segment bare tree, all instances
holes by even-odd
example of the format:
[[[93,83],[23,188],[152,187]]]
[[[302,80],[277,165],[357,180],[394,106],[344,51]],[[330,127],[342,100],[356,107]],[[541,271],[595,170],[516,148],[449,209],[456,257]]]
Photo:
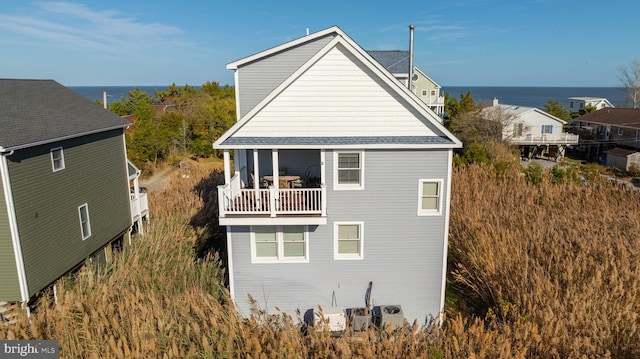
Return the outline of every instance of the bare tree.
[[[518,137],[528,130],[527,126],[521,123],[514,123],[515,115],[501,106],[488,106],[478,105],[472,110],[459,114],[452,122],[455,134],[465,142],[485,143],[499,141],[508,142],[514,137]]]
[[[622,89],[626,92],[625,101],[626,103],[631,104],[633,109],[636,109],[640,103],[640,59],[634,58],[629,66],[620,66],[618,69],[619,73],[617,77],[621,81]]]

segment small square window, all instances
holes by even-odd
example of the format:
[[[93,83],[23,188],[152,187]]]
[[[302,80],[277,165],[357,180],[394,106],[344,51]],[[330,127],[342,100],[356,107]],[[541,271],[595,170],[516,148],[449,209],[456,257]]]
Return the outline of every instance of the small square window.
[[[82,239],[85,240],[91,236],[91,228],[88,207],[86,203],[78,207],[80,223],[81,227]]]
[[[442,190],[443,180],[429,180],[425,179],[423,180],[419,180],[418,199],[418,215],[441,215],[442,199]]]
[[[364,189],[364,176],[363,178],[364,169],[363,152],[335,152],[334,159],[335,162],[334,167],[334,189],[338,190],[345,189]]]
[[[363,222],[336,222],[334,234],[335,239],[334,248],[334,259],[338,260],[347,259],[363,259]]]
[[[427,90],[422,90],[422,96],[427,96]]]
[[[65,167],[64,156],[62,147],[58,147],[50,150],[53,172],[56,172],[64,169]]]

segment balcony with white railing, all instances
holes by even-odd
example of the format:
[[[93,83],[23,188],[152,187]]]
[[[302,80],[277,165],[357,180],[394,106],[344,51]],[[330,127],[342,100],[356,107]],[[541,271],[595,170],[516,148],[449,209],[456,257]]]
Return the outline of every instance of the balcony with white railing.
[[[557,135],[549,134],[545,134],[535,135],[529,134],[521,136],[514,137],[510,139],[511,144],[528,145],[526,144],[535,145],[567,145],[578,144],[579,136],[574,134],[566,133],[562,133]]]
[[[138,221],[139,219],[147,217],[149,212],[148,200],[147,193],[139,193],[136,197],[136,193],[131,193],[130,197],[132,220],[134,222]]]
[[[241,188],[233,183],[238,183],[236,175],[230,184],[218,186],[219,218],[220,225],[296,224],[326,224],[326,188],[322,186],[315,188],[277,188],[273,186],[266,188]]]

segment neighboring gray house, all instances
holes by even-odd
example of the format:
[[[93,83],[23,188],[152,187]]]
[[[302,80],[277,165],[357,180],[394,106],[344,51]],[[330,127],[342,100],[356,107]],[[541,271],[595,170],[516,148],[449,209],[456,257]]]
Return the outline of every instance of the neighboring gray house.
[[[127,236],[132,226],[133,216],[147,216],[146,198],[144,194],[130,192],[130,180],[137,184],[138,171],[127,163],[123,131],[130,123],[52,80],[28,80],[0,79],[0,197],[0,302],[27,302],[37,293],[90,257],[104,257],[106,246]]]
[[[227,238],[230,290],[239,311],[249,315],[249,294],[270,314],[278,309],[291,314],[334,304],[348,308],[364,307],[367,288],[371,282],[370,305],[400,305],[407,319],[422,324],[442,313],[444,306],[452,157],[453,149],[461,147],[461,142],[445,129],[434,112],[338,27],[332,27],[230,63],[226,68],[235,70],[238,122],[214,143],[215,148],[224,150],[225,184],[218,187],[220,225],[227,226]]]

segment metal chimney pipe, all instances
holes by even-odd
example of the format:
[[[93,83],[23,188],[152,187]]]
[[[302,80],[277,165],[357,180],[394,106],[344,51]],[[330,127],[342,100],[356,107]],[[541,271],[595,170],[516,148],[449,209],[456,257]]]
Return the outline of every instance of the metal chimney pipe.
[[[409,75],[408,82],[408,88],[411,92],[412,91],[413,71],[413,56],[414,34],[414,28],[415,28],[413,24],[412,23],[409,27],[410,31],[409,52],[409,66],[408,77]]]
[[[108,108],[107,103],[107,92],[105,91],[103,91],[103,105],[106,110]]]

